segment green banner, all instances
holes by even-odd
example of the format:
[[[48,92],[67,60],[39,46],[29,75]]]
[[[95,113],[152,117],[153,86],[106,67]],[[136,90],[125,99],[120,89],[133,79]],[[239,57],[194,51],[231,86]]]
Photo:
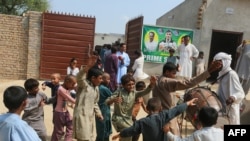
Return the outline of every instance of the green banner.
[[[193,38],[193,31],[191,30],[184,29],[163,27],[159,26],[155,26],[143,25],[142,41],[141,48],[144,55],[144,58],[145,62],[164,63],[165,63],[167,58],[169,55],[169,49],[172,48],[176,50],[181,43],[182,43],[182,39],[185,35],[189,35],[190,37],[190,42],[192,42]]]

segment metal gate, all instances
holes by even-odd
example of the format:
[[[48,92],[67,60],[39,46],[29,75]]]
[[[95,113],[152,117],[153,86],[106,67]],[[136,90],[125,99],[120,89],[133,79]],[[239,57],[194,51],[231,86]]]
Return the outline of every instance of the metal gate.
[[[141,46],[142,27],[143,25],[143,16],[141,16],[136,18],[135,18],[129,21],[128,22],[126,25],[126,29],[125,38],[127,46],[127,52],[129,55],[131,61],[130,66],[131,68],[133,64],[136,56],[134,55],[134,51],[136,50],[140,50]]]
[[[42,42],[40,66],[40,79],[49,79],[52,73],[60,73],[63,79],[66,74],[67,67],[71,58],[74,57],[78,60],[78,68],[82,65],[86,65],[88,53],[88,49],[89,45],[94,46],[95,26],[95,21],[96,21],[95,17],[78,16],[47,12],[43,13],[42,20]]]

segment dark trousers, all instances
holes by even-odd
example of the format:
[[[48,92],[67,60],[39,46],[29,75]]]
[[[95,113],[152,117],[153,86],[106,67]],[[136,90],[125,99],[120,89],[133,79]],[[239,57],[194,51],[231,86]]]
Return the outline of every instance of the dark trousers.
[[[54,125],[53,133],[52,134],[51,141],[60,141],[63,136],[65,134],[65,135],[64,140],[65,141],[72,141],[73,126],[72,119],[70,116],[70,115],[68,111],[66,112],[58,112],[54,111],[53,121]],[[66,135],[64,131],[64,130],[64,127],[66,127]]]

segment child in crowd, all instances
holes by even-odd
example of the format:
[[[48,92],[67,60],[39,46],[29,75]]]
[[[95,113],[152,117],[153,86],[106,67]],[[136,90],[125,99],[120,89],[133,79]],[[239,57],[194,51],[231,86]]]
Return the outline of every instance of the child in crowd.
[[[170,47],[169,52],[169,57],[168,57],[166,62],[171,62],[176,65],[178,72],[180,68],[180,67],[178,63],[178,61],[179,61],[177,56],[174,56],[175,50],[174,48]]]
[[[127,74],[131,75],[132,76],[133,76],[134,72],[132,68],[128,68],[127,70]]]
[[[169,125],[164,126],[164,132],[167,133],[168,140],[175,141],[224,141],[224,131],[220,128],[218,128],[212,127],[217,123],[218,113],[213,107],[202,107],[199,112],[198,114],[198,118],[201,125],[201,129],[198,130],[194,132],[194,133],[187,137],[183,138],[180,137],[172,134],[170,131]]]
[[[67,75],[70,75],[77,76],[77,75],[79,72],[79,68],[77,66],[77,59],[76,58],[72,58],[70,61],[69,66],[67,68]],[[74,98],[76,97],[76,87],[70,91],[71,96]]]
[[[3,141],[41,141],[34,129],[30,126],[25,121],[20,118],[20,116],[22,112],[25,108],[28,102],[27,97],[28,96],[26,91],[23,87],[17,86],[10,86],[4,90],[3,97],[3,102],[6,108],[8,108],[8,112],[4,114],[0,114],[0,140]]]
[[[196,76],[204,72],[205,70],[205,65],[204,52],[202,51],[200,51],[198,56],[196,60]]]
[[[141,107],[142,107],[145,112],[147,113],[146,106],[144,102],[144,101],[143,97],[138,97],[135,101],[132,113],[132,119],[134,123],[136,120],[136,118],[138,114]],[[138,81],[135,86],[136,87],[136,91],[141,91],[145,89],[146,87],[146,85],[144,81]],[[136,135],[132,137],[132,141],[137,141],[139,138],[140,134],[139,134],[137,135]]]
[[[49,103],[48,102],[47,96],[44,93],[40,92],[39,91],[39,83],[36,79],[30,78],[25,81],[24,86],[26,90],[28,93],[27,104],[24,110],[24,115],[23,113],[22,119],[28,123],[37,133],[39,137],[42,141],[46,141],[47,135],[46,129],[44,121],[44,111],[43,107],[45,103]]]
[[[112,139],[114,140],[118,138],[122,138],[131,136],[136,135],[142,133],[143,139],[143,141],[165,141],[167,140],[165,135],[164,134],[163,126],[167,123],[172,119],[180,114],[186,110],[188,106],[192,106],[196,104],[197,98],[195,98],[185,103],[183,103],[171,109],[162,111],[162,107],[161,100],[155,97],[148,100],[147,109],[149,113],[149,115],[148,116],[137,121],[131,126],[122,130],[119,134],[115,135]]]
[[[92,67],[96,64],[97,58],[97,56],[93,55],[88,59],[88,62],[86,67],[82,66],[80,71],[77,76],[77,80],[78,88],[76,98],[76,104],[74,109],[73,118],[73,137],[78,140],[80,141],[87,140],[93,140],[94,127],[95,117],[96,116],[100,119],[98,120],[103,120],[103,118],[102,114],[98,105],[99,97],[99,85],[101,85],[103,72],[99,69]]]
[[[74,89],[76,83],[76,79],[75,76],[71,75],[67,75],[64,80],[63,84],[60,86],[59,86],[57,94],[57,103],[55,108],[54,111],[53,119],[54,127],[51,139],[51,141],[57,141],[61,140],[61,139],[64,134],[64,127],[66,127],[66,133],[64,139],[66,141],[71,141],[72,139],[72,132],[73,126],[72,121],[72,117],[69,112],[67,108],[67,101],[72,102],[70,103],[75,103],[75,99],[71,97],[70,92],[70,90]]]
[[[96,119],[96,133],[97,131],[96,141],[109,141],[109,137],[112,132],[111,118],[110,105],[106,105],[105,102],[106,99],[111,96],[112,93],[108,87],[108,86],[110,82],[110,75],[107,73],[103,73],[102,78],[103,80],[99,88],[100,95],[98,104],[102,113],[104,119],[105,120],[101,121],[97,118]]]
[[[73,57],[73,59],[72,57],[69,63],[69,66],[67,68],[67,75],[71,75],[76,76],[79,72],[79,68],[77,66],[77,59]]]
[[[128,74],[124,74],[121,79],[122,87],[123,88],[119,89],[113,93],[111,97],[110,97],[106,100],[106,104],[111,105],[109,104],[115,103],[114,106],[114,112],[112,116],[112,123],[117,132],[119,132],[126,128],[131,126],[133,124],[132,117],[132,112],[134,104],[135,99],[137,99],[137,98],[150,93],[156,82],[156,77],[152,76],[150,80],[150,84],[149,85],[145,90],[141,91],[135,91],[135,80],[132,75]],[[121,141],[129,141],[133,138],[129,137],[127,138],[121,138]]]
[[[50,88],[51,88],[51,94],[52,100],[51,98],[51,103],[53,103],[53,110],[54,110],[56,106],[56,102],[57,96],[56,98],[57,92],[57,91],[60,85],[60,81],[61,77],[59,73],[55,73],[51,74],[51,81],[46,81],[42,83],[42,90],[45,91],[46,87],[46,86]]]

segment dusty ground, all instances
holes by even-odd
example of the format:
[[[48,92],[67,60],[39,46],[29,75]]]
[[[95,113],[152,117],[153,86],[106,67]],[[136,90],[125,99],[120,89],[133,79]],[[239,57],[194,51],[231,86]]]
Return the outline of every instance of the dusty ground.
[[[3,91],[9,86],[14,85],[23,86],[24,82],[24,80],[0,80],[0,113],[5,113],[7,110],[4,105],[2,101],[3,101]],[[51,105],[47,105],[44,107],[45,115],[45,124],[47,129],[48,139],[49,141],[53,130],[52,117],[52,107]],[[246,106],[245,110],[242,114],[241,119],[242,124],[250,124],[250,119],[249,121],[250,113],[250,94],[248,94],[247,97]],[[184,119],[182,129],[182,133],[183,137],[193,132],[194,130],[193,126],[188,122],[187,123]],[[139,118],[145,117],[146,115],[146,113],[141,109],[139,114],[138,117]],[[50,96],[50,92],[51,92],[49,88],[48,88],[44,91],[47,96]],[[217,86],[216,84],[211,87],[212,90],[216,90]],[[184,93],[184,91],[177,91],[178,94],[183,95]],[[113,135],[117,133],[116,132],[113,128]],[[142,137],[141,136],[139,141],[142,141]],[[71,114],[73,112],[71,108],[70,110]],[[42,81],[39,82],[42,83]],[[177,98],[176,101],[178,100]]]

